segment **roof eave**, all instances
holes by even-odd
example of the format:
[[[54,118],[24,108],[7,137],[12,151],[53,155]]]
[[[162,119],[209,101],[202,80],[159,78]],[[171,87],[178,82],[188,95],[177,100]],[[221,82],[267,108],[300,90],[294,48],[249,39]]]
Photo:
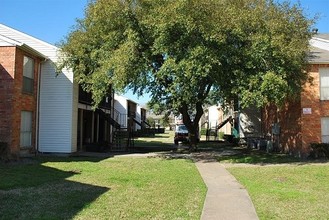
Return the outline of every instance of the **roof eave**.
[[[34,49],[29,46],[25,44],[21,44],[23,45],[17,45],[17,47],[38,57],[45,60],[49,59],[48,57]]]
[[[329,64],[329,61],[309,61],[308,64],[314,65],[319,64]]]

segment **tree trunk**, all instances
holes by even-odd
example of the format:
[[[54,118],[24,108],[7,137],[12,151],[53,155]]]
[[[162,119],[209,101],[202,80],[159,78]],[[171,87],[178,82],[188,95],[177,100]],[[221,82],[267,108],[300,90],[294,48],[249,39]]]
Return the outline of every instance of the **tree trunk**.
[[[197,150],[198,138],[198,128],[197,130],[198,124],[195,128],[194,122],[193,125],[192,131],[189,130],[189,138],[190,150],[193,151]]]
[[[189,139],[190,151],[194,151],[197,150],[197,146],[199,137],[199,130],[198,128],[200,119],[203,113],[202,103],[196,103],[196,114],[194,120],[192,121],[188,113],[188,110],[187,105],[183,105],[183,106],[180,110],[181,115],[182,113],[183,118],[183,122],[186,127],[187,127],[189,134]]]

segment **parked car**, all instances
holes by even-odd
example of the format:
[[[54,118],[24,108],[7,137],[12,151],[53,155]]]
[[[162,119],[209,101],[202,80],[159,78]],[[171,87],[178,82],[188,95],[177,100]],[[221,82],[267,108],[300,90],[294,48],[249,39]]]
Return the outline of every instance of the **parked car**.
[[[174,142],[177,146],[178,142],[188,142],[189,140],[189,134],[188,130],[184,124],[178,124],[180,125],[176,125],[175,130]],[[199,136],[198,134],[197,141],[199,141]]]
[[[174,143],[177,145],[179,141],[183,142],[187,142],[188,140],[188,130],[185,125],[181,124],[180,125],[176,125],[175,130]]]

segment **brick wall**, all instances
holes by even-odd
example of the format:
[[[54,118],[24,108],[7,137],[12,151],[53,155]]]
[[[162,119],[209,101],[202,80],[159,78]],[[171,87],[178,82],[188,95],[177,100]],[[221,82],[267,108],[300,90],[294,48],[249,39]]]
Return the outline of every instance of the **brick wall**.
[[[329,64],[318,64],[316,65],[312,65],[310,69],[310,75],[313,79],[311,83],[306,83],[304,90],[302,93],[301,106],[303,108],[311,108],[311,114],[302,114],[302,130],[303,138],[302,147],[304,152],[309,150],[309,143],[316,142],[321,142],[321,117],[329,117],[329,101],[321,101],[320,98],[319,72],[319,68],[324,67],[329,67]]]
[[[288,100],[285,105],[279,108],[273,105],[269,105],[264,108],[262,112],[262,125],[263,133],[268,134],[272,134],[272,125],[275,123],[279,123],[281,130],[279,137],[278,135],[278,140],[280,144],[280,150],[286,153],[297,154],[301,151],[302,140],[301,131],[301,116],[300,99],[294,100]]]
[[[269,105],[263,109],[262,118],[264,133],[271,132],[271,125],[276,122],[279,122],[281,129],[280,141],[282,149],[285,151],[301,157],[307,156],[310,150],[310,143],[315,142],[321,142],[321,117],[329,117],[329,101],[321,101],[320,98],[319,72],[319,68],[329,67],[329,64],[310,65],[309,73],[313,80],[305,84],[300,99],[288,101],[284,107],[277,112],[277,107]],[[303,108],[311,109],[311,114],[303,114]]]
[[[20,133],[21,115],[21,111],[33,111],[32,145],[34,149],[35,143],[36,118],[37,100],[37,87],[40,59],[15,47],[0,47],[1,82],[0,83],[0,94],[5,94],[0,97],[0,119],[0,138],[4,138],[4,141],[7,142],[10,148],[10,153],[18,155],[21,149],[20,146]],[[22,92],[23,78],[23,62],[24,56],[32,57],[35,61],[34,76],[34,90],[33,94],[25,94]]]
[[[12,110],[13,88],[14,81],[15,65],[15,57],[16,47],[0,47],[0,142],[6,142],[9,146],[11,141],[12,127],[11,123],[12,119]]]

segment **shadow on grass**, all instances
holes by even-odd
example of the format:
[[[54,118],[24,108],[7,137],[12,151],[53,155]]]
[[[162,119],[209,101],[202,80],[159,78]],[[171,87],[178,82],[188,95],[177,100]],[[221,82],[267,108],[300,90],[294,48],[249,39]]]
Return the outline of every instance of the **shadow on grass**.
[[[159,147],[169,147],[173,145],[173,144],[166,143],[159,141],[149,141],[139,140],[135,140],[134,142],[134,146],[137,147],[143,147],[145,146],[150,147],[154,146],[157,147],[161,146]]]
[[[201,151],[221,151],[228,150],[241,149],[238,146],[224,141],[200,141],[198,145],[198,150]]]
[[[0,207],[1,219],[71,219],[85,207],[87,207],[101,195],[109,190],[109,188],[66,180],[73,175],[80,175],[82,171],[76,170],[65,171],[43,165],[45,158],[40,160],[31,158],[29,162],[10,164],[0,164]],[[63,158],[51,158],[62,162]]]
[[[186,143],[179,143],[179,145],[176,145],[173,143],[164,142],[156,140],[152,141],[153,140],[135,140],[134,143],[134,148],[132,148],[133,152],[135,150],[144,150],[147,152],[169,151],[175,151],[180,148],[188,149],[190,144]],[[233,145],[222,142],[212,142],[200,141],[198,144],[197,151],[220,151],[226,149],[232,149]]]
[[[149,153],[154,152],[169,151],[173,151],[177,149],[177,146],[176,146],[172,144],[165,143],[158,141],[147,141],[135,140],[135,142],[134,147],[130,149],[130,152],[136,152]]]
[[[230,155],[222,155],[216,158],[219,162],[228,163],[236,163],[259,164],[286,164],[290,163],[294,164],[301,165],[312,163],[326,163],[329,161],[327,160],[316,160],[300,158],[294,157],[287,154],[272,152],[274,153],[269,153],[262,151],[254,149],[252,150],[245,148],[241,147],[241,150],[234,154],[234,153]]]
[[[290,156],[285,154],[269,153],[258,151],[253,151],[249,153],[243,153],[232,155],[224,155],[219,157],[218,160],[220,162],[241,163],[255,164],[264,163],[279,164],[284,163],[301,162],[301,159],[293,157]]]

